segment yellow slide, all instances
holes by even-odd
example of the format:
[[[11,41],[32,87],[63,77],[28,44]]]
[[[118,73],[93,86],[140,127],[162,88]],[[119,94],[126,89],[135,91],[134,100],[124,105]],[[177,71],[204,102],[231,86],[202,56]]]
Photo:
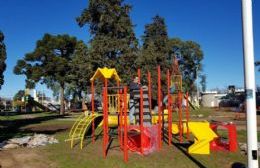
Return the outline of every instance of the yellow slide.
[[[206,122],[189,122],[188,125],[189,131],[194,137],[194,143],[188,148],[188,152],[191,154],[210,154],[210,143],[213,139],[217,137],[217,136],[214,131],[210,128],[210,126],[209,122],[205,121]],[[177,134],[179,133],[179,129],[177,124],[172,124],[172,132],[173,134]],[[183,123],[183,133],[187,133],[187,128],[186,123]]]
[[[79,139],[80,139],[81,143],[81,150],[83,147],[83,143],[86,132],[91,128],[92,122],[94,120],[99,117],[103,116],[104,115],[95,113],[93,118],[92,115],[90,115],[82,114],[76,121],[73,125],[71,129],[69,134],[69,138],[68,141],[71,141],[71,148],[73,148],[74,144],[75,141]],[[99,123],[98,127],[95,130],[95,134],[99,134],[102,129],[103,120]]]

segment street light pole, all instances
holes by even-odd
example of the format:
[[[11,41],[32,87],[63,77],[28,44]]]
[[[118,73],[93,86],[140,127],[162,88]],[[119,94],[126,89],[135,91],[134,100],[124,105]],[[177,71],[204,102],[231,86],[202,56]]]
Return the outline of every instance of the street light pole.
[[[257,134],[257,130],[256,111],[256,107],[255,86],[255,82],[254,59],[254,48],[253,37],[252,4],[252,0],[242,0],[242,14],[243,36],[243,41],[244,63],[244,77],[245,83],[246,101],[246,105],[247,127],[247,135],[248,167],[251,168],[258,168],[258,157]]]

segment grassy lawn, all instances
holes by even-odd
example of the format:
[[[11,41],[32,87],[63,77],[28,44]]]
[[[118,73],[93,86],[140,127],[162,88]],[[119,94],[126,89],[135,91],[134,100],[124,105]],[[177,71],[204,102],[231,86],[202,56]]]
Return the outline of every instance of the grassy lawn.
[[[50,160],[57,163],[60,167],[68,168],[79,167],[114,167],[112,168],[127,167],[141,168],[152,167],[156,168],[159,167],[177,167],[181,168],[206,167],[214,168],[223,167],[231,167],[232,164],[236,162],[245,163],[246,161],[246,157],[241,155],[239,152],[234,153],[222,152],[213,152],[209,155],[188,155],[183,148],[179,149],[175,146],[170,146],[164,144],[162,149],[147,156],[141,156],[137,154],[129,152],[129,161],[126,165],[123,160],[123,152],[117,147],[118,145],[116,140],[113,142],[111,148],[108,152],[107,159],[103,159],[102,152],[102,140],[100,139],[95,142],[95,144],[89,144],[80,150],[79,146],[76,146],[72,149],[70,149],[70,144],[63,141],[67,138],[67,133],[61,133],[56,136],[60,140],[60,144],[51,145],[41,150],[46,154],[47,154]]]
[[[3,120],[7,120],[11,121],[21,119],[27,118],[25,117],[28,116],[32,118],[42,117],[49,116],[57,115],[56,113],[46,112],[38,112],[26,114],[26,113],[19,114],[17,115],[18,114],[13,115],[11,112],[9,115],[7,111],[5,114],[0,115],[0,121]]]
[[[46,134],[52,134],[59,140],[58,144],[49,145],[44,147],[38,148],[36,150],[43,154],[49,161],[55,163],[55,166],[62,168],[71,168],[78,167],[76,168],[95,167],[97,168],[102,167],[110,167],[114,168],[129,167],[144,168],[149,167],[153,168],[162,167],[176,167],[180,168],[207,167],[213,168],[224,167],[232,167],[232,164],[237,163],[246,163],[246,156],[242,155],[239,151],[235,153],[221,152],[213,152],[209,155],[191,155],[187,154],[186,149],[178,146],[169,146],[164,143],[162,149],[146,156],[141,156],[135,153],[129,152],[129,162],[126,164],[123,159],[123,152],[119,149],[117,139],[114,140],[108,152],[107,158],[103,160],[102,151],[102,138],[100,138],[93,144],[86,140],[84,148],[81,151],[78,144],[72,149],[70,149],[70,143],[63,141],[68,138],[69,129],[72,125],[74,121],[73,120],[69,120],[57,118],[51,118],[45,121],[45,118],[52,117],[53,114],[44,113],[42,114],[36,114],[36,119],[43,119],[38,122],[34,122],[23,124],[14,132],[9,132],[13,137],[17,137],[35,133],[43,133],[40,131],[50,131]],[[213,109],[203,109],[199,111],[192,111],[190,115],[199,114],[203,114],[204,116],[214,115]],[[237,133],[239,142],[246,142],[246,131],[240,130]],[[13,116],[8,120],[15,122],[22,119],[17,116]],[[224,131],[222,135],[226,135]]]

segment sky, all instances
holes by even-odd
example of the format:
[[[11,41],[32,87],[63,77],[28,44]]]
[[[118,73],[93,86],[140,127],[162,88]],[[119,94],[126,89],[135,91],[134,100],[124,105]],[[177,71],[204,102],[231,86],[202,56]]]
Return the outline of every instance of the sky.
[[[133,7],[130,13],[136,35],[140,39],[144,31],[144,25],[152,22],[152,17],[157,14],[165,18],[168,31],[169,37],[178,37],[184,40],[193,40],[200,44],[204,53],[203,68],[203,73],[207,75],[207,89],[224,88],[230,85],[235,85],[240,88],[244,85],[243,70],[242,28],[241,15],[241,0],[159,0],[125,0],[125,3],[130,3]],[[88,31],[88,27],[80,28],[76,23],[75,19],[88,4],[88,0],[5,0],[0,0],[0,29],[5,35],[5,43],[7,47],[7,69],[4,74],[5,76],[5,83],[0,92],[0,96],[11,97],[20,89],[24,89],[25,85],[25,76],[18,76],[13,74],[13,69],[16,64],[17,60],[23,58],[25,54],[34,50],[35,46],[35,42],[43,37],[44,33],[59,34],[68,34],[76,37],[81,40],[83,40],[87,43],[91,37]],[[254,35],[255,49],[255,60],[260,60],[260,1],[253,0]],[[52,91],[48,91],[45,86],[38,84],[36,89],[47,92],[49,96]],[[256,84],[260,86],[260,72],[256,72]]]

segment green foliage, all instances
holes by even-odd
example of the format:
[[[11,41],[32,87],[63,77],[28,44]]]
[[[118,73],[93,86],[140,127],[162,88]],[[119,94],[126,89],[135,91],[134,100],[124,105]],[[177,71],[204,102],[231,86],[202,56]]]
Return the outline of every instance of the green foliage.
[[[201,78],[200,84],[202,88],[202,91],[205,92],[206,90],[206,83],[207,85],[206,79],[206,75],[204,74],[205,75],[200,75],[200,80]]]
[[[34,72],[33,71],[32,65],[27,63],[25,60],[21,59],[22,60],[18,60],[16,65],[13,70],[14,74],[19,75],[25,75],[26,77],[26,88],[30,88],[31,89],[35,87],[35,82],[34,82],[35,80],[33,79],[33,75],[35,76]]]
[[[182,72],[184,81],[186,85],[186,90],[190,92],[193,90],[188,89],[191,87],[189,86],[194,86],[194,82],[196,79],[200,70],[201,70],[202,66],[201,62],[203,58],[203,54],[201,48],[200,50],[200,45],[195,42],[191,41],[188,41],[184,42],[184,45],[181,51],[182,51],[183,64],[181,64],[180,68]]]
[[[146,24],[145,27],[144,35],[142,36],[143,44],[143,48],[145,49],[151,45],[153,45],[158,51],[159,52],[163,53],[161,54],[167,54],[168,50],[167,43],[168,45],[168,36],[167,29],[164,18],[163,18],[158,15],[156,15],[156,16],[152,18],[153,22],[149,24]],[[164,56],[166,55],[162,55]]]
[[[76,46],[74,54],[71,62],[70,63],[71,70],[69,74],[70,79],[72,83],[79,92],[85,91],[86,93],[87,89],[87,85],[88,87],[90,84],[90,79],[94,72],[93,71],[93,66],[92,61],[93,61],[90,57],[88,53],[88,49],[86,45],[85,45],[83,41],[79,41]]]
[[[179,70],[183,77],[183,86],[185,91],[191,92],[195,90],[194,81],[196,80],[197,74],[201,69],[201,62],[203,58],[203,54],[201,49],[199,45],[195,42],[191,41],[183,41],[179,38],[175,38],[169,39],[165,22],[163,18],[157,15],[153,18],[153,22],[149,24],[145,25],[145,31],[143,37],[142,35],[143,44],[139,59],[138,60],[138,66],[141,67],[145,74],[149,70],[152,75],[152,83],[157,84],[157,73],[156,66],[159,65],[161,66],[161,80],[163,92],[166,93],[167,88],[166,77],[166,73],[167,69],[171,69],[174,57],[179,57]],[[156,86],[154,86],[153,91],[153,98],[156,94]],[[145,80],[141,82],[145,83]]]
[[[203,58],[203,53],[199,44],[193,41],[183,41],[180,39],[172,38],[174,39],[170,39],[170,46],[171,52],[170,50],[171,55],[169,56],[175,56],[180,57],[179,66],[180,72],[182,73],[183,79],[183,83],[184,91],[188,91],[190,93],[195,90],[195,86],[194,83],[198,75],[198,74],[202,69],[202,64],[201,62]]]
[[[67,74],[70,70],[70,63],[69,63],[72,59],[73,54],[77,43],[77,39],[68,35],[58,35],[56,36],[48,34],[45,34],[43,38],[37,41],[36,47],[33,52],[26,54],[22,60],[18,60],[17,64],[14,69],[14,73],[18,75],[26,75],[27,79],[27,83],[36,83],[40,81],[44,83],[58,83],[61,89],[60,93],[61,95],[60,100],[61,98],[61,114],[65,113],[64,112],[64,95],[65,83],[69,81],[69,77]]]
[[[60,86],[58,82],[50,79],[50,78],[47,77],[45,78],[43,83],[46,84],[47,88],[51,89],[53,93],[53,95],[58,101],[60,94]]]
[[[157,15],[153,18],[153,22],[150,24],[145,25],[145,31],[143,37],[142,35],[143,44],[141,56],[139,60],[139,66],[142,67],[146,66],[146,70],[153,68],[157,65],[161,65],[163,69],[169,68],[169,63],[167,59],[168,58],[169,50],[168,43],[169,41],[167,33],[167,29],[163,18]]]
[[[17,64],[14,69],[14,73],[18,75],[26,75],[27,79],[31,80],[33,82],[37,82],[41,80],[45,83],[45,80],[50,80],[57,81],[60,85],[64,85],[64,83],[68,80],[66,74],[69,69],[69,62],[72,58],[72,55],[75,49],[76,43],[76,38],[65,35],[60,35],[54,36],[49,34],[45,34],[42,40],[37,41],[36,47],[34,51],[30,53],[27,53],[23,59],[18,60]]]
[[[4,83],[4,74],[3,74],[6,69],[6,63],[5,63],[7,56],[6,51],[6,47],[4,43],[4,35],[0,30],[0,90],[1,88]]]
[[[177,38],[169,39],[167,33],[167,29],[165,24],[164,19],[159,16],[155,16],[152,23],[145,26],[145,30],[144,34],[142,38],[144,43],[143,44],[141,55],[138,60],[139,65],[145,72],[149,70],[152,75],[152,82],[155,83],[157,82],[156,77],[157,79],[157,72],[155,67],[160,64],[162,72],[162,83],[164,92],[166,92],[166,70],[170,68],[171,64],[173,61],[173,57],[178,55],[182,58],[179,62],[180,72],[182,73],[183,77],[184,91],[192,92],[195,88],[194,86],[194,82],[196,79],[198,71],[201,70],[201,61],[203,58],[203,54],[198,44],[192,41],[183,41]]]
[[[255,64],[255,66],[260,66],[260,61],[256,61]],[[260,68],[258,70],[260,73]]]
[[[165,22],[163,18],[157,15],[153,18],[153,19],[152,23],[148,24],[145,25],[145,29],[144,34],[142,37],[143,44],[139,59],[138,60],[138,66],[142,69],[143,73],[147,73],[147,71],[150,71],[153,85],[153,97],[156,97],[157,83],[157,65],[160,65],[162,73],[161,77],[162,87],[164,91],[165,94],[166,92],[166,72],[169,67],[170,69],[170,62],[168,61],[169,47],[168,43],[169,43],[167,28]],[[145,79],[144,77],[142,83],[146,85]]]
[[[97,68],[101,67],[116,68],[122,79],[124,84],[129,83],[135,73],[136,76],[137,68],[142,68],[142,74],[151,71],[153,90],[153,97],[155,97],[157,88],[157,70],[156,66],[160,65],[162,73],[161,80],[163,90],[166,94],[167,79],[166,81],[166,71],[172,67],[173,57],[180,56],[181,60],[179,62],[180,71],[183,76],[183,81],[184,91],[192,92],[195,89],[194,82],[197,77],[197,73],[201,70],[201,61],[203,58],[203,53],[198,43],[191,41],[183,41],[177,38],[169,39],[165,22],[163,18],[157,15],[152,19],[152,23],[145,25],[145,31],[142,37],[143,44],[140,51],[138,48],[138,41],[135,36],[130,16],[131,6],[127,4],[122,0],[89,0],[88,7],[82,11],[81,15],[75,19],[80,27],[88,25],[92,38],[89,43],[89,47],[82,41],[77,41],[77,39],[68,35],[55,35],[45,34],[43,38],[37,42],[35,50],[33,52],[26,54],[24,58],[18,61],[14,69],[14,73],[18,75],[26,75],[26,84],[28,88],[33,88],[37,82],[43,83],[53,90],[56,97],[60,92],[60,98],[63,103],[65,90],[65,97],[77,97],[80,99],[87,93],[90,82],[89,80]],[[146,76],[142,75],[142,84],[147,85]]]
[[[90,32],[93,38],[90,41],[91,46],[89,50],[90,57],[93,59],[93,69],[106,66],[110,68],[116,68],[119,73],[121,77],[125,81],[129,81],[132,73],[136,73],[135,61],[137,57],[137,40],[134,33],[133,28],[129,14],[131,6],[124,3],[123,4],[123,0],[115,0],[111,1],[103,0],[90,0],[87,8],[82,12],[81,16],[76,19],[80,27],[89,24]]]
[[[25,95],[25,91],[24,90],[20,90],[14,95],[13,100],[15,101],[19,100],[20,102],[22,99]]]

